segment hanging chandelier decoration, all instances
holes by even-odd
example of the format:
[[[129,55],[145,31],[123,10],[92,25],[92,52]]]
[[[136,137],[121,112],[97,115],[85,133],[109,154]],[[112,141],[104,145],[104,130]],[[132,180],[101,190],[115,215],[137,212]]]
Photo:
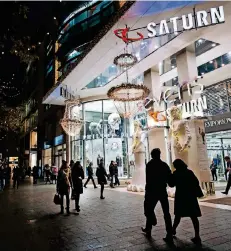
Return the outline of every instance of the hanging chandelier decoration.
[[[125,118],[130,118],[134,116],[138,111],[140,107],[139,108],[140,101],[145,99],[149,94],[150,92],[148,88],[146,86],[133,84],[127,82],[112,88],[108,91],[107,96],[114,101],[114,104],[117,109],[118,113]]]
[[[122,54],[121,54],[114,59],[114,64],[119,67],[126,68],[130,67],[134,65],[138,62],[137,57],[129,53],[124,53]]]
[[[60,123],[64,131],[70,136],[78,136],[80,133],[81,129],[83,125],[83,120],[81,117],[80,113],[80,109],[81,103],[79,98],[75,98],[73,99],[69,99],[65,101],[65,105],[66,105],[63,119],[61,119]]]
[[[141,109],[140,105],[145,98],[149,95],[150,91],[147,87],[142,84],[135,84],[129,83],[128,78],[128,69],[136,64],[138,61],[137,57],[129,53],[128,52],[128,44],[132,42],[138,41],[143,39],[143,36],[137,33],[140,36],[137,38],[129,38],[128,33],[130,28],[126,26],[126,29],[119,29],[114,31],[115,35],[120,38],[125,42],[126,46],[123,54],[121,54],[114,59],[114,64],[119,68],[126,72],[126,81],[120,85],[113,87],[109,90],[107,94],[108,98],[113,100],[116,108],[119,114],[125,118],[130,118],[134,117],[137,112]]]

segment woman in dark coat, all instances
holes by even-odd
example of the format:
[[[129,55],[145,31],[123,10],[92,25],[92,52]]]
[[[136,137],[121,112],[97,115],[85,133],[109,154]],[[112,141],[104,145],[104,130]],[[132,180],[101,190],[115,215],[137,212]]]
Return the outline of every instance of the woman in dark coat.
[[[105,199],[104,195],[103,197],[104,185],[107,184],[107,174],[102,161],[101,161],[98,168],[97,167],[96,175],[98,179],[98,183],[101,187],[100,194],[100,199]]]
[[[57,191],[59,195],[60,193],[61,199],[61,205],[60,203],[61,208],[61,212],[63,215],[64,211],[64,206],[63,204],[64,196],[66,196],[66,210],[68,215],[70,213],[69,209],[70,205],[70,200],[69,195],[70,191],[70,187],[72,187],[71,174],[70,169],[67,164],[67,162],[63,160],[62,163],[62,165],[58,173],[57,182]]]
[[[195,233],[195,237],[191,240],[196,244],[201,244],[201,239],[199,233],[199,223],[198,219],[201,215],[201,213],[197,198],[204,196],[200,187],[198,179],[192,171],[188,169],[186,164],[180,159],[176,159],[173,163],[176,170],[173,174],[169,185],[172,187],[176,186],[175,199],[175,204],[174,211],[175,217],[173,227],[173,235],[175,235],[177,227],[179,224],[182,217],[190,217],[192,221],[194,227]]]
[[[80,194],[84,193],[83,192],[83,185],[82,181],[84,178],[84,172],[79,160],[73,165],[72,172],[72,178],[73,192],[73,196],[75,200],[75,210],[78,212],[80,212],[79,199],[80,201]]]

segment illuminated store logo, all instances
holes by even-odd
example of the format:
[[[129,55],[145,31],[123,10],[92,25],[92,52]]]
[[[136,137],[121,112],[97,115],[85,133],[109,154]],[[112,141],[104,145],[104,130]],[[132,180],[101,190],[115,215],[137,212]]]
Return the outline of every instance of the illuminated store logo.
[[[152,22],[147,25],[148,35],[149,38],[161,35],[164,35],[172,33],[171,31],[171,27],[173,27],[174,34],[180,31],[195,29],[204,27],[221,23],[225,22],[224,10],[223,6],[219,6],[218,8],[211,8],[209,12],[203,10],[192,13],[190,13],[186,15],[182,15],[182,17],[173,17],[168,20],[162,20],[158,25],[154,22]]]
[[[182,87],[175,86],[170,88],[169,88],[161,93],[162,99],[157,100],[159,99],[154,98],[154,99],[147,98],[144,105],[147,111],[153,110],[153,106],[155,102],[159,108],[161,108],[161,104],[163,101],[168,105],[170,105],[170,108],[166,108],[167,115],[168,115],[171,108],[171,104],[173,104],[179,100],[180,102],[182,99]],[[182,112],[182,117],[185,118],[191,117],[193,116],[198,117],[202,117],[203,115],[203,111],[207,109],[207,101],[206,96],[202,96],[197,99],[182,103],[177,105],[177,106],[181,108]],[[192,87],[191,83],[187,83],[187,88],[188,94],[190,97],[194,94],[200,95],[203,93],[204,87],[202,84],[194,83],[193,87],[199,86],[201,90],[199,90],[192,92]]]

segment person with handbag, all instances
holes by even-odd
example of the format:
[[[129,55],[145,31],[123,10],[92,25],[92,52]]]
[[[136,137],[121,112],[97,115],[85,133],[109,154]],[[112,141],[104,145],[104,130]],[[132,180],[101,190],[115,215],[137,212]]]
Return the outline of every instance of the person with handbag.
[[[103,164],[103,160],[102,159],[96,171],[96,175],[98,179],[98,183],[101,187],[100,192],[100,199],[105,199],[104,195],[103,197],[104,185],[107,184],[107,180],[108,176]]]
[[[80,212],[79,199],[80,201],[80,194],[84,193],[83,192],[83,184],[82,180],[84,179],[84,172],[79,160],[73,165],[72,172],[72,182],[73,186],[72,195],[72,199],[76,200],[75,201],[75,210],[78,212]]]
[[[62,165],[58,173],[57,182],[57,192],[60,196],[61,215],[62,214],[64,213],[64,208],[63,204],[64,196],[66,196],[66,211],[68,215],[71,212],[69,211],[70,207],[70,196],[69,198],[70,191],[70,187],[72,187],[71,172],[69,167],[68,166],[66,161],[64,160],[62,161]]]
[[[191,239],[193,243],[201,245],[201,240],[199,232],[199,222],[198,217],[201,217],[201,212],[197,198],[203,197],[203,193],[200,187],[199,182],[193,171],[189,170],[186,164],[182,159],[176,159],[173,163],[175,170],[170,179],[169,185],[172,187],[176,187],[175,197],[174,210],[175,217],[173,227],[173,235],[176,235],[176,230],[180,222],[182,217],[190,217],[192,221],[194,227],[195,233],[195,237]]]

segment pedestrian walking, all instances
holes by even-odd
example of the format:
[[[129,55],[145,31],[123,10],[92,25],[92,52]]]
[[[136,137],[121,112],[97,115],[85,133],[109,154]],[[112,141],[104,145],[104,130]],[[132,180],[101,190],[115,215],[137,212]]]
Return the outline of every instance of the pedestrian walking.
[[[231,161],[229,156],[227,156],[223,159],[226,161],[226,165],[225,174],[226,181],[228,181],[229,176],[228,178],[229,175],[228,175],[230,171],[231,165]]]
[[[103,164],[103,161],[100,161],[100,163],[97,169],[96,174],[96,175],[98,179],[98,183],[101,187],[100,192],[100,199],[105,199],[104,195],[103,197],[104,185],[107,184],[107,174]]]
[[[85,188],[88,188],[86,187],[89,181],[91,180],[94,186],[94,188],[98,188],[97,187],[94,180],[93,175],[93,168],[92,167],[93,163],[91,162],[90,162],[87,168],[88,178],[84,185]]]
[[[60,207],[61,205],[61,212],[59,213],[63,214],[64,212],[64,205],[63,203],[64,199],[64,195],[66,198],[66,211],[68,215],[70,212],[70,196],[69,198],[70,191],[70,187],[72,187],[71,173],[66,161],[62,160],[62,165],[58,173],[57,182],[57,193],[59,194],[61,198],[61,202]]]
[[[172,229],[172,225],[171,216],[169,212],[169,205],[168,196],[166,188],[169,181],[171,177],[171,171],[169,167],[166,163],[162,161],[160,157],[161,153],[160,149],[156,148],[151,151],[151,155],[152,159],[147,163],[146,168],[146,181],[145,194],[144,209],[144,213],[146,217],[146,227],[141,229],[149,239],[151,235],[152,226],[154,226],[158,223],[155,215],[154,210],[158,202],[160,201],[162,209],[163,210],[166,229],[167,234],[164,240],[170,244],[173,244]]]
[[[55,180],[55,185],[57,183],[58,169],[57,165],[56,167],[55,164],[53,164],[51,168],[51,179],[52,185]]]
[[[13,172],[13,187],[14,189],[17,185],[17,190],[19,188],[19,184],[21,173],[21,167],[20,169],[17,165],[17,167],[14,167]]]
[[[33,184],[37,184],[37,182],[39,175],[39,167],[38,166],[34,166],[33,169]]]
[[[115,187],[116,185],[120,186],[120,182],[118,176],[119,175],[118,172],[118,167],[117,162],[114,161],[113,163],[114,167],[115,182],[114,185]]]
[[[110,165],[109,166],[110,181],[110,187],[113,188],[114,188],[114,184],[115,174],[115,170],[114,161],[111,161]]]
[[[187,166],[182,159],[176,159],[173,163],[175,170],[172,176],[171,180],[169,184],[172,187],[176,187],[175,197],[174,210],[175,217],[173,227],[173,235],[176,235],[176,230],[180,222],[182,217],[190,217],[192,221],[194,227],[195,233],[195,237],[191,239],[193,243],[201,245],[201,240],[199,232],[199,222],[198,217],[201,217],[201,212],[197,198],[203,196],[203,193],[200,187],[199,182],[193,171],[189,170]]]
[[[44,167],[45,176],[46,182],[45,183],[46,185],[48,181],[51,185],[52,184],[51,181],[51,170],[49,165],[47,163]]]
[[[217,181],[217,166],[214,162],[213,160],[210,166],[211,173],[212,175],[213,181]]]
[[[80,194],[84,193],[83,192],[83,184],[82,180],[84,179],[84,172],[79,160],[74,165],[71,172],[72,182],[73,187],[72,194],[73,192],[72,197],[75,201],[75,210],[78,212],[80,212],[79,199],[80,201]]]
[[[231,157],[227,156],[224,158],[227,164],[226,172],[227,170],[226,177],[228,173],[228,179],[225,191],[223,192],[222,193],[226,195],[228,195],[231,185],[231,163],[230,158]]]

